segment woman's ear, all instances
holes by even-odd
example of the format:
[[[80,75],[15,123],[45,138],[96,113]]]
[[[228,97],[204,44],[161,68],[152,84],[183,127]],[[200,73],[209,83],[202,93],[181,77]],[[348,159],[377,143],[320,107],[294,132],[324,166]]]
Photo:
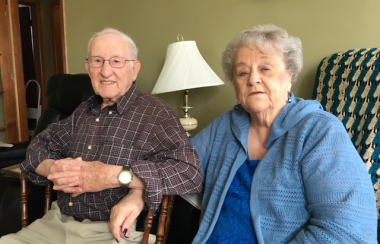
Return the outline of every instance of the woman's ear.
[[[292,75],[293,74],[289,73],[289,77],[288,88],[289,93],[290,92],[292,84],[292,78],[291,80],[292,76]]]

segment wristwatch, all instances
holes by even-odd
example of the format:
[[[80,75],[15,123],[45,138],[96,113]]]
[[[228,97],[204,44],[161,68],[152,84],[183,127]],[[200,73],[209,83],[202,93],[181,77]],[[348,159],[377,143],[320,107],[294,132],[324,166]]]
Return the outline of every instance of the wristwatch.
[[[132,168],[128,165],[124,165],[122,169],[122,170],[118,176],[118,180],[119,182],[121,187],[123,187],[128,188],[131,181],[132,181],[133,177],[131,169]]]

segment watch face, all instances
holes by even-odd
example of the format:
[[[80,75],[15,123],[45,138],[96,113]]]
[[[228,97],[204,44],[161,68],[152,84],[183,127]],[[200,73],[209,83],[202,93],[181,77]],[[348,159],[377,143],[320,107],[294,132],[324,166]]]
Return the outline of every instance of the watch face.
[[[119,181],[124,184],[127,184],[131,182],[131,177],[132,179],[130,172],[126,172],[124,171],[120,173],[119,177]]]

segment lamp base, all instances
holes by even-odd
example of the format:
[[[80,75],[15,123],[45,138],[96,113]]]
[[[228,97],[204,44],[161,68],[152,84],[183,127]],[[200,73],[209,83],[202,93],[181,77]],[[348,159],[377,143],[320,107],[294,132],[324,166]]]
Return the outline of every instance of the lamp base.
[[[180,117],[180,121],[185,130],[188,137],[192,136],[191,135],[188,131],[190,130],[194,130],[198,125],[198,123],[196,119],[191,117],[189,113],[188,114],[189,110],[193,107],[189,107],[188,102],[188,94],[189,90],[185,90],[184,92],[183,99],[183,104],[185,104],[181,107],[180,107],[183,111],[184,112],[184,116],[182,117]]]
[[[185,114],[185,117],[183,117],[179,118],[181,123],[181,124],[185,130],[188,137],[189,137],[192,135],[187,131],[192,130],[193,130],[198,127],[198,123],[196,119],[191,117],[187,114]]]

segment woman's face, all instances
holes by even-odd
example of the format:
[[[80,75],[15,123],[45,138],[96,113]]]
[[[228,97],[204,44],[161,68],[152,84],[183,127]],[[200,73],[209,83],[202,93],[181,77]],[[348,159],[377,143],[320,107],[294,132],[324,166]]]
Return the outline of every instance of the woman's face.
[[[288,96],[291,86],[291,72],[286,70],[284,65],[283,58],[275,52],[271,55],[265,54],[259,50],[256,46],[244,46],[239,49],[236,55],[234,65],[234,85],[237,98],[241,104],[250,114],[255,113],[278,113],[287,102]]]

